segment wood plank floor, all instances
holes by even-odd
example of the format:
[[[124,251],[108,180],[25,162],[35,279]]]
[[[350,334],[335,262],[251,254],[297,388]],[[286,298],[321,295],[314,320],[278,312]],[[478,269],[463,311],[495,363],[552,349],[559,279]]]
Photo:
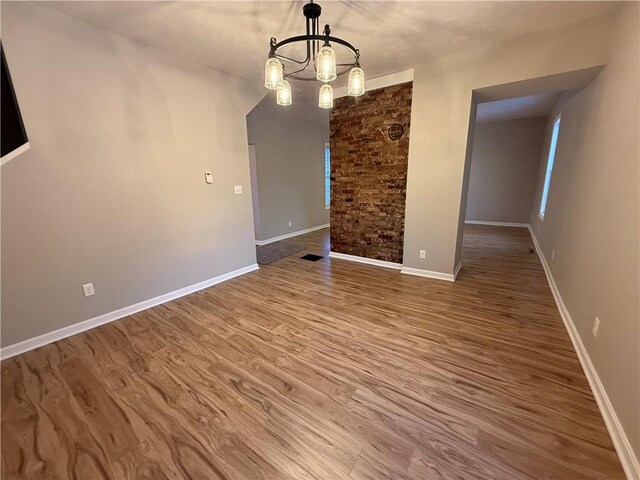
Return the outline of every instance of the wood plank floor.
[[[463,269],[455,283],[402,275],[397,271],[328,258],[315,263],[298,259],[304,253],[328,253],[328,230],[319,231],[294,239],[310,247],[308,251],[279,261],[250,274],[2,362],[2,478],[44,478],[339,479],[623,479],[623,473],[600,414],[555,305],[527,229],[469,226],[464,238]]]

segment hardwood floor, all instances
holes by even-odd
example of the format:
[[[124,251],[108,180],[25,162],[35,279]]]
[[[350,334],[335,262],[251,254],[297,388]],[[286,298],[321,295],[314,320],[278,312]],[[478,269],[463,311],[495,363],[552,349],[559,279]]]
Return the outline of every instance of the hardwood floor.
[[[527,229],[469,226],[464,238],[463,269],[455,283],[402,275],[397,271],[328,258],[314,263],[298,259],[304,253],[328,254],[328,230],[295,238],[310,250],[279,261],[244,276],[2,362],[2,478],[21,478],[364,479],[622,479],[623,473],[600,414],[555,305]]]

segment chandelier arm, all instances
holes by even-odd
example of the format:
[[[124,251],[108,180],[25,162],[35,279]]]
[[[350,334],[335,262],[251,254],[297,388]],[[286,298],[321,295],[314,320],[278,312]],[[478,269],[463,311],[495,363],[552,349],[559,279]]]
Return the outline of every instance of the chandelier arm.
[[[280,54],[276,53],[277,48],[277,44],[275,42],[275,38],[273,38],[271,48],[271,54],[280,59],[284,60],[301,65],[305,64],[305,69],[308,65],[311,57],[310,42],[311,41],[307,41],[306,49],[308,51],[304,60],[297,60],[293,58]],[[310,35],[309,24],[310,19],[306,19],[306,35],[308,36]],[[314,52],[313,58],[315,58],[315,54]]]
[[[315,73],[317,74],[317,67],[316,56],[319,51],[318,45],[316,45],[316,50],[314,54],[313,64],[312,66]],[[315,41],[314,40],[314,44],[316,44],[319,42]]]
[[[306,49],[307,53],[306,57],[307,65],[308,65],[309,58],[310,60],[312,53],[311,44],[308,40],[306,43]],[[311,19],[307,18],[306,21],[306,34],[309,35],[310,33],[310,21],[311,23],[311,31],[313,28],[314,19]]]
[[[283,75],[283,78],[290,78],[298,80],[302,80],[294,75],[296,74],[305,70],[307,70],[306,69],[308,65],[306,65],[306,66],[293,72],[286,74]]]
[[[307,69],[310,59],[308,59],[303,67],[299,69],[289,73],[287,74],[286,72],[283,76],[283,78],[287,78],[290,77],[296,79],[295,74],[303,71]]]
[[[317,39],[313,41],[314,49],[313,62],[312,66],[317,78],[317,64],[316,59],[320,49],[320,43]],[[318,27],[318,19],[315,19],[315,28],[313,33],[314,35],[318,35],[319,34]]]
[[[316,58],[317,54],[319,51],[319,42],[317,41],[312,41],[313,47],[313,66],[315,71],[316,65]],[[318,35],[318,18],[314,19],[314,24],[313,35]]]
[[[299,72],[305,70],[303,69],[297,71],[289,73],[284,75],[285,78],[291,78],[300,81],[318,82],[318,81],[315,77],[311,78],[308,78],[295,76],[295,74]],[[355,63],[353,64],[349,64],[349,68],[348,68],[341,72],[337,72],[335,76],[339,77],[349,72],[350,69],[356,65]]]
[[[315,58],[315,45],[313,41],[307,39],[306,43],[307,47],[307,50],[311,52],[311,56],[314,60]],[[311,35],[315,34],[315,24],[316,20],[317,19],[314,18],[310,19],[311,23],[311,31],[307,26],[306,34]],[[307,20],[307,25],[308,27],[309,21],[309,20]]]
[[[355,57],[358,55],[358,50],[352,45],[348,42],[337,37],[328,36],[322,35],[315,35],[303,35],[291,37],[281,41],[275,44],[273,51],[276,53],[278,49],[288,44],[297,42],[315,40],[322,41],[326,41],[339,44],[344,46],[351,50]]]
[[[308,59],[302,60],[298,60],[278,54],[275,54],[275,57],[279,59],[281,59],[294,63],[301,65],[307,63],[308,61]]]

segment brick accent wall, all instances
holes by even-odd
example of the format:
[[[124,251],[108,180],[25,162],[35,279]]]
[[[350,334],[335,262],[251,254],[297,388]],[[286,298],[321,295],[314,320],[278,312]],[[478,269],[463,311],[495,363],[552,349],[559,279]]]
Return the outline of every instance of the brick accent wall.
[[[403,252],[406,187],[412,90],[412,82],[366,92],[362,97],[345,97],[336,99],[330,116],[331,168],[331,200],[330,223],[331,251],[402,264]],[[390,140],[388,133],[389,126],[396,123],[404,126],[404,135],[398,140]]]

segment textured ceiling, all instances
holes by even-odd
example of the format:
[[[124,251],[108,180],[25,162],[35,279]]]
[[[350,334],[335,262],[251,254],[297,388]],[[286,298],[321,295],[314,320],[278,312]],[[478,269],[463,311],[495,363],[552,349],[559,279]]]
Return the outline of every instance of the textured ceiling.
[[[476,119],[478,123],[484,123],[525,118],[546,116],[551,112],[554,106],[562,94],[562,92],[554,92],[556,93],[541,94],[482,103],[478,104]]]
[[[564,25],[609,13],[618,6],[613,2],[565,1],[549,2],[528,1],[420,2],[378,2],[324,1],[320,23],[330,23],[333,34],[349,41],[361,50],[361,62],[366,74],[370,78],[410,68],[431,58],[492,43],[501,42],[537,31]],[[304,18],[301,12],[304,2],[200,1],[169,2],[161,1],[84,1],[52,2],[48,1],[41,4],[97,26],[252,81],[262,83],[263,70],[271,35],[279,39],[304,33]],[[292,88],[296,99],[308,109],[316,107],[316,84],[306,89],[296,82]]]

